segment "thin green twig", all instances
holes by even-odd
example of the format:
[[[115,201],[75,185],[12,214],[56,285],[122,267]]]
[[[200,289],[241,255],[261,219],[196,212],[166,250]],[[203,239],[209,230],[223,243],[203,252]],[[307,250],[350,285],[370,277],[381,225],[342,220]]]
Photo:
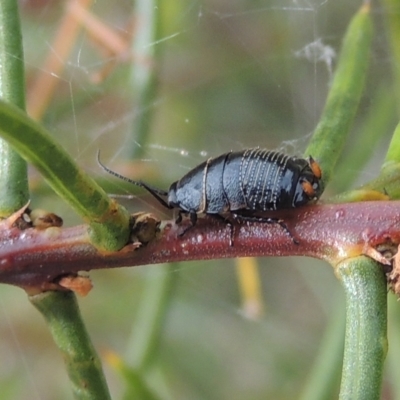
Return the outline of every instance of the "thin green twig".
[[[133,158],[136,159],[143,155],[143,147],[150,135],[157,92],[160,55],[162,44],[157,43],[161,36],[162,1],[158,0],[139,0],[135,2],[135,14],[138,28],[135,34],[132,44],[132,51],[138,59],[136,63],[132,65],[132,74],[131,79],[134,98],[136,114],[133,125],[134,136],[136,145],[133,150]]]
[[[22,43],[18,7],[18,2],[15,0],[1,0],[0,6],[0,97],[6,101],[13,104],[21,109],[25,109],[25,84]],[[29,201],[29,195],[26,162],[18,155],[6,141],[0,138],[0,217],[6,217],[19,209]]]
[[[343,261],[336,269],[338,276],[342,282],[346,296],[346,330],[342,380],[339,400],[379,400],[381,390],[383,367],[387,351],[387,290],[386,279],[381,266],[371,259],[364,257],[358,257]]]
[[[329,182],[351,126],[363,91],[367,70],[373,29],[369,3],[365,3],[351,21],[345,36],[334,78],[320,121],[305,153],[306,156],[311,155],[318,160],[322,170],[324,183]]]
[[[148,370],[152,365],[159,346],[161,333],[170,303],[171,288],[177,274],[171,272],[171,266],[163,265],[144,273],[143,293],[136,318],[133,322],[131,337],[128,344],[126,359],[130,373],[124,375],[128,380],[125,398],[132,398],[132,393],[141,393],[141,398],[150,400],[154,398],[150,387],[144,391],[147,386],[146,379]],[[135,14],[138,28],[135,34],[132,46],[133,52],[139,59],[132,66],[131,82],[134,95],[136,114],[133,125],[134,136],[136,145],[133,150],[133,158],[140,158],[143,153],[143,148],[150,136],[152,123],[154,119],[154,104],[157,96],[158,82],[158,75],[161,59],[162,44],[158,43],[161,36],[162,2],[158,0],[137,0],[135,4]]]
[[[370,159],[372,155],[381,142],[386,132],[390,132],[394,120],[395,110],[393,96],[388,95],[388,90],[387,85],[381,85],[373,97],[373,105],[358,128],[356,140],[352,143],[343,159],[337,166],[335,173],[334,185],[336,190],[340,193],[349,189]]]
[[[23,111],[12,105],[0,100],[0,136],[7,140],[24,158],[36,167],[56,193],[66,200],[84,219],[90,223],[90,233],[93,244],[103,250],[119,250],[129,241],[129,215],[125,209],[109,199],[106,193],[88,176],[76,165],[72,158],[61,146],[57,144],[44,127],[29,118]]]
[[[389,146],[385,161],[382,166],[379,176],[375,179],[362,186],[362,187],[357,190],[367,193],[373,191],[386,194],[388,195],[390,199],[395,200],[400,198],[400,188],[399,184],[400,178],[400,122],[396,128]]]
[[[138,314],[135,319],[127,351],[127,360],[136,370],[142,370],[150,365],[159,346],[161,332],[166,313],[170,303],[170,297],[176,274],[172,269],[176,269],[176,265],[172,264],[168,266],[151,268],[146,274],[143,288],[144,290],[138,310]]]
[[[384,169],[389,165],[387,164],[396,163],[400,163],[400,123],[399,123],[396,128],[394,132],[386,155],[385,162],[382,168]]]
[[[400,115],[400,44],[400,15],[399,4],[398,0],[383,0],[382,3],[386,9],[384,12],[387,22],[386,24],[390,47],[391,47],[391,54],[392,66],[394,81],[394,92],[396,96],[397,100],[397,107],[399,117]]]
[[[300,400],[332,400],[332,393],[337,392],[337,387],[340,377],[340,369],[342,365],[345,322],[344,313],[341,301],[339,304],[335,304],[335,309],[330,318],[315,361],[311,372],[301,395]]]
[[[31,303],[35,306],[44,317],[50,330],[55,343],[62,353],[70,379],[75,399],[80,400],[109,400],[111,399],[102,369],[100,360],[91,342],[81,317],[77,301],[75,295],[71,292],[47,292],[30,297]]]

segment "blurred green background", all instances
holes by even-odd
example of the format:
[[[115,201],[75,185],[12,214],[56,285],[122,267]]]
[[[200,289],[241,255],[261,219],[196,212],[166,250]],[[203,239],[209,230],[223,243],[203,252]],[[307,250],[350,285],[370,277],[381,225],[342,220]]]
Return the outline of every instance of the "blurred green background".
[[[133,178],[141,178],[164,188],[205,159],[227,151],[259,146],[301,155],[318,120],[326,97],[343,35],[349,21],[361,3],[341,0],[187,1],[177,0],[158,4],[162,22],[160,40],[145,45],[160,54],[150,63],[136,54],[132,56],[105,54],[87,31],[81,31],[61,73],[57,73],[57,88],[42,121],[81,166],[113,192],[137,194],[137,199],[129,203],[129,209],[151,211],[165,218],[172,215],[150,201],[147,194],[106,177],[96,164],[96,151],[101,149],[103,161],[110,167]],[[328,322],[344,305],[341,290],[330,266],[316,259],[294,258],[259,258],[261,282],[265,304],[265,313],[257,320],[248,319],[242,311],[234,260],[181,263],[169,268],[174,283],[156,360],[172,399],[293,399],[298,397],[308,376]],[[62,360],[41,317],[28,302],[23,291],[14,287],[0,286],[0,328],[1,336],[0,391],[2,399],[68,399],[72,398]],[[145,281],[158,280],[161,265],[91,272],[95,289],[79,303],[90,334],[104,361],[104,367],[114,399],[121,398],[125,390],[125,381],[104,355],[111,350],[128,362],[129,350]],[[359,184],[375,177],[396,122],[392,104],[390,61],[384,27],[385,10],[378,4],[373,12],[377,26],[370,71],[364,98],[336,178],[327,189],[325,198],[345,187],[353,172]],[[44,58],[53,51],[52,40],[65,13],[66,1],[26,0],[20,3],[25,53],[28,91],[43,66]],[[134,13],[132,1],[117,0],[112,2],[97,1],[90,11],[121,36],[130,37],[145,21]],[[387,98],[381,140],[366,168],[352,164],[351,151],[363,135],[363,125],[382,97]],[[67,226],[82,223],[65,204],[50,192],[36,172],[31,170],[33,207],[45,208],[62,216]],[[132,73],[136,66],[151,67],[157,72],[157,94],[151,102],[139,104],[133,90]],[[143,140],[135,129],[136,123],[143,115],[150,118],[150,130]],[[110,73],[100,82],[94,83],[95,75],[111,66]],[[164,392],[159,377],[152,381],[157,391]]]

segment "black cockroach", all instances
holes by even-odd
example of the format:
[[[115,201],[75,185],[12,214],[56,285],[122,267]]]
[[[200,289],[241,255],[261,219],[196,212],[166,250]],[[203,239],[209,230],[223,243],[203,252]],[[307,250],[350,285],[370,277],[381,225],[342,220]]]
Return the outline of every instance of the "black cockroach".
[[[153,187],[143,182],[129,179],[109,169],[101,163],[98,155],[98,163],[107,172],[119,178],[145,189],[165,207],[171,209],[176,208],[180,211],[176,222],[180,223],[182,219],[182,214],[188,214],[192,225],[184,231],[182,235],[190,228],[196,224],[198,214],[202,213],[220,217],[231,216],[235,219],[280,224],[296,242],[282,219],[256,216],[255,212],[271,211],[294,208],[316,201],[322,193],[321,170],[317,162],[311,156],[307,159],[292,157],[282,153],[258,148],[253,148],[241,151],[225,153],[215,158],[211,158],[197,166],[171,185],[167,192]]]

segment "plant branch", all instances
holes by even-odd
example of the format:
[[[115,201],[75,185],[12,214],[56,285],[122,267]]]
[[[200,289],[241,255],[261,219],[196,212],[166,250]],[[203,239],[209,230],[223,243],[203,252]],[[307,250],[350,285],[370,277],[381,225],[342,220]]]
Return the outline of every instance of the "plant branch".
[[[18,2],[14,0],[2,0],[0,4],[0,96],[4,100],[22,109],[25,109],[25,84],[22,43],[18,7]],[[0,138],[0,191],[1,195],[0,202],[0,218],[7,217],[27,203],[29,196],[26,162],[22,159],[6,141]]]
[[[44,230],[29,228],[22,231],[15,227],[0,225],[0,282],[13,284],[24,287],[47,289],[56,287],[57,279],[61,276],[86,270],[193,260],[256,256],[287,256],[298,255],[315,257],[326,260],[335,265],[341,260],[363,254],[369,254],[376,258],[381,252],[390,251],[394,253],[400,241],[400,201],[380,201],[372,202],[324,205],[312,206],[274,213],[274,217],[283,218],[291,233],[300,243],[296,244],[278,224],[254,223],[243,223],[233,222],[234,242],[230,247],[231,230],[226,223],[210,217],[200,218],[196,226],[188,231],[182,236],[178,236],[190,221],[184,221],[180,226],[170,221],[165,221],[160,231],[147,245],[142,245],[137,239],[117,252],[100,252],[90,242],[86,225],[67,228],[52,227]],[[140,231],[148,229],[144,223]]]
[[[54,340],[57,346],[62,353],[66,365],[75,399],[84,400],[109,400],[111,399],[102,369],[100,360],[92,344],[82,320],[75,294],[71,292],[64,293],[51,291],[33,296],[29,298],[31,302],[45,318]]]
[[[341,152],[355,116],[364,87],[367,71],[371,42],[373,34],[373,28],[369,3],[365,2],[358,12],[353,18],[347,30],[343,43],[335,74],[320,121],[305,152],[305,156],[312,155],[319,163],[323,172],[323,178],[325,185],[329,182]]]
[[[143,156],[143,147],[148,140],[151,129],[151,125],[154,119],[154,103],[156,102],[159,68],[162,46],[156,41],[161,40],[162,1],[156,0],[151,1],[145,0],[135,1],[135,10],[137,28],[132,43],[132,52],[139,57],[140,61],[132,63],[131,80],[132,91],[134,94],[134,98],[136,113],[134,121],[133,130],[135,146],[133,150],[133,158],[137,159]]]
[[[392,62],[392,66],[394,81],[394,92],[397,97],[397,104],[398,116],[400,113],[400,49],[399,45],[400,37],[400,21],[398,11],[398,2],[395,0],[385,0],[381,2],[384,9],[385,9],[384,14],[386,18],[386,25],[387,33],[391,50],[390,58]]]
[[[90,238],[96,246],[104,250],[118,250],[127,243],[129,235],[129,216],[126,210],[110,199],[99,185],[95,182],[80,169],[69,154],[54,140],[46,129],[28,117],[28,115],[16,107],[0,99],[0,136],[8,141],[18,152],[21,156],[34,165],[43,176],[51,187],[81,215],[85,220],[90,222]]]
[[[380,399],[380,394],[382,381],[383,365],[387,351],[387,285],[383,271],[375,262],[364,257],[360,257],[342,262],[336,270],[338,276],[341,280],[346,294],[346,330],[342,380],[339,400]]]
[[[343,350],[345,323],[344,304],[340,303],[336,303],[333,311],[327,324],[324,335],[320,344],[320,348],[308,379],[299,400],[333,400],[333,394],[337,391],[337,387],[343,362]]]

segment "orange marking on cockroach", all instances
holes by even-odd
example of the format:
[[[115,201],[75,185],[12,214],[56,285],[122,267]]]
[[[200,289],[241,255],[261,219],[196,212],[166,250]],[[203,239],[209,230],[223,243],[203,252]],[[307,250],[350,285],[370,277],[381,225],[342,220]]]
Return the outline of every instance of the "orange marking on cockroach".
[[[310,198],[314,197],[315,193],[315,191],[311,183],[307,181],[303,181],[301,184],[304,191]]]
[[[309,163],[310,167],[316,178],[320,179],[322,175],[322,172],[320,167],[318,163],[310,156],[309,159]]]

